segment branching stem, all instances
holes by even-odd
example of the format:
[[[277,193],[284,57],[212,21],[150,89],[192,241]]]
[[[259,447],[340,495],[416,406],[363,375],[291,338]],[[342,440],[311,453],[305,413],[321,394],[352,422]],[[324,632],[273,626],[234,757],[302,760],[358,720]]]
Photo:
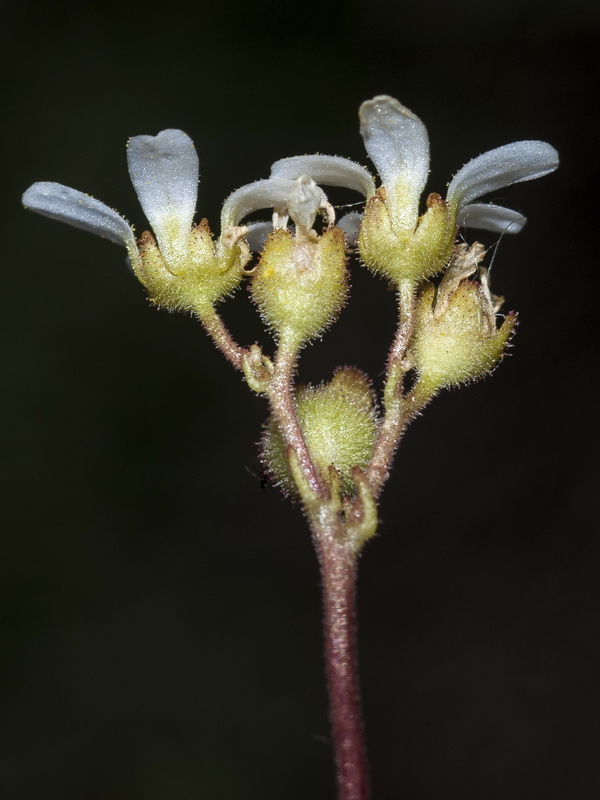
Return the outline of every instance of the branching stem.
[[[242,359],[246,350],[235,342],[220,316],[211,305],[203,308],[197,312],[199,318],[203,326],[217,347],[229,362],[238,370],[242,370]]]
[[[392,461],[404,431],[411,420],[415,417],[431,397],[418,385],[408,396],[403,396],[403,379],[408,367],[403,362],[407,355],[407,350],[414,330],[415,318],[415,288],[411,281],[400,281],[398,289],[399,322],[395,338],[388,356],[386,382],[384,392],[385,414],[367,471],[367,476],[373,491],[374,497],[378,497],[389,475]]]
[[[311,458],[297,415],[292,383],[298,352],[298,345],[292,337],[282,336],[275,358],[273,376],[269,387],[268,394],[272,410],[286,445],[294,450],[303,474],[312,492],[323,498],[327,498],[327,492]]]
[[[415,315],[415,284],[410,280],[402,280],[398,286],[398,306],[399,316],[398,325],[394,341],[388,355],[387,368],[388,380],[394,364],[403,359],[406,353],[414,327]]]

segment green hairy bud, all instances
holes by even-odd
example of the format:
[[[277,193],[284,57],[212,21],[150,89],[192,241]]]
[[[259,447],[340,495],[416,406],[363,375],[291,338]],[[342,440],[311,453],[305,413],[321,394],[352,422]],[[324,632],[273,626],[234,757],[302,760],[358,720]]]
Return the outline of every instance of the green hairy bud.
[[[297,416],[311,456],[325,484],[330,483],[330,467],[333,466],[339,475],[342,495],[354,494],[356,488],[351,474],[354,467],[365,468],[369,461],[378,431],[378,423],[371,385],[368,377],[356,369],[345,367],[336,372],[331,382],[316,387],[304,386],[298,389],[296,395]],[[293,493],[293,483],[289,468],[285,445],[275,422],[271,417],[265,428],[262,443],[262,460],[278,485],[288,493]]]

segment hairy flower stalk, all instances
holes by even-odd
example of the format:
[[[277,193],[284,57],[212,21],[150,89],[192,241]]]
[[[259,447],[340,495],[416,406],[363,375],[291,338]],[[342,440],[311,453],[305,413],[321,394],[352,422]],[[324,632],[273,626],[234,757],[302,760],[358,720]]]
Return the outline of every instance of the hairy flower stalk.
[[[440,390],[486,376],[503,358],[517,318],[512,311],[497,323],[502,300],[491,293],[483,245],[457,243],[458,227],[516,234],[526,222],[521,213],[477,200],[506,186],[544,176],[558,167],[557,151],[542,141],[522,141],[496,148],[470,161],[451,180],[445,198],[435,192],[421,200],[429,172],[429,138],[421,119],[389,96],[378,96],[360,106],[360,130],[369,156],[380,178],[379,187],[364,167],[341,157],[318,155],[295,156],[273,163],[270,176],[233,191],[222,207],[220,236],[214,238],[206,220],[194,225],[199,165],[194,145],[183,131],[167,130],[153,136],[133,136],[128,145],[128,165],[132,182],[152,230],[136,239],[132,228],[117,212],[89,196],[56,183],[36,183],[25,192],[22,203],[30,209],[97,234],[125,247],[133,270],[155,305],[194,314],[230,363],[243,374],[250,389],[268,399],[270,411],[261,442],[261,458],[267,475],[288,495],[300,501],[309,524],[321,571],[326,668],[339,800],[367,800],[369,792],[357,670],[355,592],[358,554],[377,529],[377,503],[405,428]],[[348,299],[348,256],[357,249],[363,265],[395,286],[398,300],[398,328],[387,357],[384,383],[378,396],[369,378],[358,369],[344,366],[320,386],[298,386],[295,381],[301,348],[318,338],[334,323]],[[243,347],[234,340],[215,307],[244,281],[276,346],[272,357],[258,343]],[[364,213],[352,212],[338,219],[324,187],[339,186],[356,192],[365,203]],[[248,222],[249,215],[267,210],[269,220]]]

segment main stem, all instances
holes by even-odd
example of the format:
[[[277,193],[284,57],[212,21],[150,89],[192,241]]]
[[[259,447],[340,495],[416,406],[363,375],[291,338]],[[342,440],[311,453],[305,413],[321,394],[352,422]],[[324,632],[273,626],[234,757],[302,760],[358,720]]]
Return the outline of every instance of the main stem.
[[[321,569],[326,670],[328,683],[330,719],[335,756],[338,792],[338,800],[367,800],[369,793],[366,753],[362,720],[358,673],[356,616],[356,585],[357,557],[341,531],[329,529],[317,536],[317,549]]]

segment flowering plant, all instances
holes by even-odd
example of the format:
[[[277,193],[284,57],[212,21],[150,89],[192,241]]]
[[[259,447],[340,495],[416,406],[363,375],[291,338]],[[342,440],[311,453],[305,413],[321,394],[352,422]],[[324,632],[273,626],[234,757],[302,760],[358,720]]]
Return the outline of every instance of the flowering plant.
[[[360,124],[366,150],[380,177],[379,187],[365,168],[345,158],[320,155],[296,156],[273,163],[270,176],[236,190],[223,204],[219,237],[214,237],[206,220],[194,225],[199,165],[193,142],[179,129],[130,139],[127,152],[130,177],[153,232],[144,232],[138,240],[123,216],[88,195],[56,183],[35,183],[22,195],[25,207],[97,234],[125,247],[132,269],[155,305],[195,315],[228,361],[243,375],[250,388],[267,399],[270,411],[261,442],[261,459],[266,473],[287,495],[300,501],[312,533],[322,577],[326,663],[339,800],[366,800],[368,785],[356,667],[355,588],[357,555],[378,527],[377,504],[405,428],[442,388],[459,385],[490,373],[503,357],[514,330],[517,315],[498,316],[503,300],[491,293],[483,245],[456,240],[461,227],[516,234],[526,222],[521,214],[497,205],[475,201],[506,186],[544,176],[558,167],[557,151],[542,141],[522,141],[496,148],[468,162],[451,180],[445,197],[429,193],[423,209],[420,201],[429,173],[429,138],[419,118],[391,97],[378,96],[360,106]],[[384,385],[378,397],[368,376],[352,367],[339,368],[329,382],[316,386],[297,386],[295,380],[300,349],[334,323],[348,297],[348,258],[356,252],[365,267],[389,280],[398,294],[398,326],[387,357]],[[270,356],[257,344],[242,346],[234,340],[215,307],[247,279],[256,305],[277,345]],[[338,218],[323,186],[343,187],[359,194],[365,210]],[[268,221],[248,221],[251,214],[268,208],[272,212]]]

